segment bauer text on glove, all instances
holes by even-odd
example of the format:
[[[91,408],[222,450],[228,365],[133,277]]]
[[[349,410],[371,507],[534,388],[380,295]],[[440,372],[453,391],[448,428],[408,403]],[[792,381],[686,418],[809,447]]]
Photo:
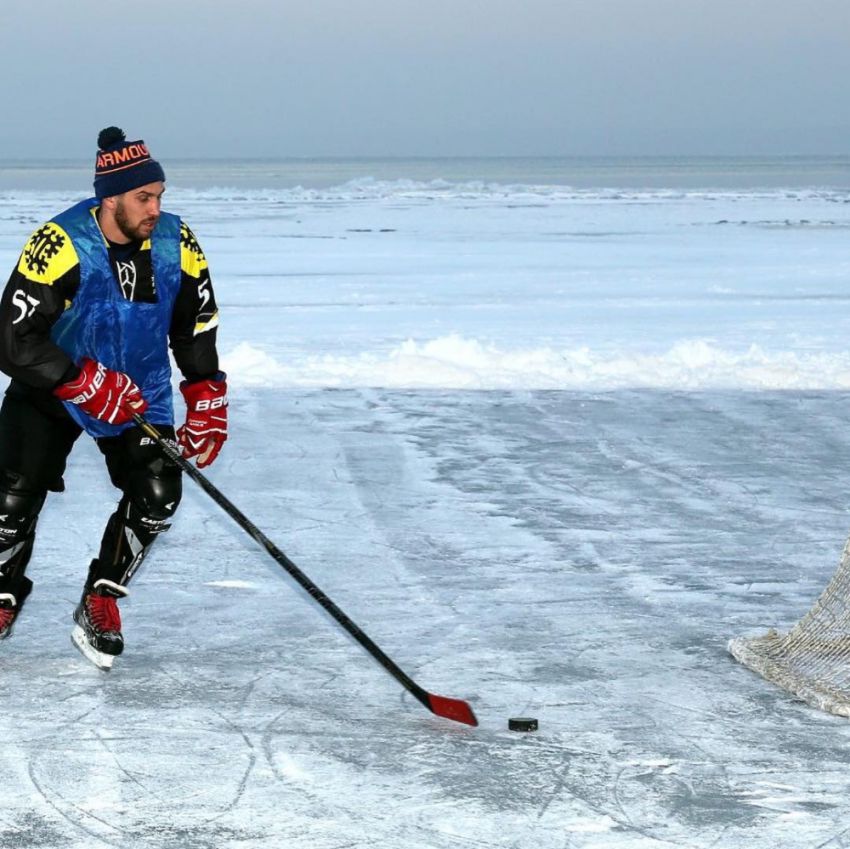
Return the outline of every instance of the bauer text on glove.
[[[216,378],[189,383],[185,381],[179,385],[187,406],[186,423],[177,430],[178,443],[185,458],[197,457],[197,467],[203,468],[214,461],[227,437],[227,399],[226,376],[220,371]]]
[[[134,413],[141,413],[148,408],[148,403],[142,396],[140,388],[127,374],[109,369],[102,364],[89,358],[84,358],[80,364],[80,372],[77,377],[55,388],[52,393],[61,400],[75,404],[87,414],[99,420],[115,425],[121,425],[131,421]]]

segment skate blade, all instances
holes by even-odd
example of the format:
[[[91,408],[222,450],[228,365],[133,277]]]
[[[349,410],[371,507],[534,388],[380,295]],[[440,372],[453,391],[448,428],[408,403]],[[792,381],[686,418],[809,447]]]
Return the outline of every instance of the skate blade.
[[[111,670],[114,659],[113,655],[106,654],[95,649],[87,640],[83,629],[77,625],[73,630],[71,636],[72,642],[86,659],[103,671],[107,671]]]

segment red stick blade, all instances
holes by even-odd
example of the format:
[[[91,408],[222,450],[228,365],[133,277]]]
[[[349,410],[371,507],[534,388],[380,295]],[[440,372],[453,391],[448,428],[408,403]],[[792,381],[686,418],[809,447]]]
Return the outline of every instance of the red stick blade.
[[[462,700],[449,698],[437,695],[428,694],[428,701],[430,710],[435,714],[451,720],[473,726],[477,726],[478,722],[474,713],[468,703]]]

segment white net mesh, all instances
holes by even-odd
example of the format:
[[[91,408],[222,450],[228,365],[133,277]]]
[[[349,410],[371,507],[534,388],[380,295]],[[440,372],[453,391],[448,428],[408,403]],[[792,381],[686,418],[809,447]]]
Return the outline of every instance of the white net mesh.
[[[733,638],[728,645],[729,652],[740,662],[815,707],[834,714],[850,717],[850,539],[848,539],[838,567],[829,584],[805,616],[786,635],[772,630],[762,636]]]

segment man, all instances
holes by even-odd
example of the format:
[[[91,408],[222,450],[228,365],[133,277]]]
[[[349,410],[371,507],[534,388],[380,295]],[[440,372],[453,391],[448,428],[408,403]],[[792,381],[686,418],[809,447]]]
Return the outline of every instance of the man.
[[[0,640],[9,636],[33,584],[25,573],[33,548],[37,520],[48,491],[61,492],[67,456],[83,430],[94,437],[105,459],[111,481],[123,494],[103,533],[98,556],[90,564],[80,603],[74,612],[73,642],[93,663],[107,670],[124,646],[117,600],[128,595],[127,586],[158,535],[167,529],[181,499],[181,471],[136,424],[132,416],[141,414],[201,467],[213,462],[227,436],[226,376],[219,371],[216,344],[217,310],[206,259],[191,230],[177,217],[160,211],[166,175],[141,140],[128,142],[122,130],[112,126],[99,133],[94,183],[95,197],[69,208],[38,229],[28,241],[0,301],[0,369],[12,378],[0,408]],[[180,386],[187,405],[186,423],[175,434],[168,346],[184,379]]]

